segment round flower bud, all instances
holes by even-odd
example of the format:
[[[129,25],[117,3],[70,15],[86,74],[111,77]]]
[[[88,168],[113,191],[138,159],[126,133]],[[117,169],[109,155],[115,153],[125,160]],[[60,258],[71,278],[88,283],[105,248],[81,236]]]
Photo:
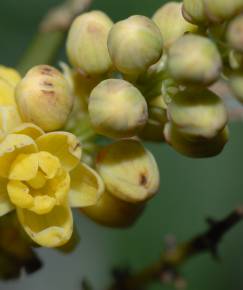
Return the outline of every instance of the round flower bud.
[[[243,0],[202,0],[204,1],[204,5],[207,16],[210,21],[216,23],[222,22],[231,18],[243,11]]]
[[[227,40],[229,44],[231,47],[239,52],[243,53],[243,15],[239,15],[239,16],[232,20],[229,24],[226,34]]]
[[[183,83],[194,84],[208,85],[214,82],[219,78],[222,67],[222,62],[221,57],[218,51],[216,45],[212,41],[205,37],[189,34],[178,39],[169,49],[168,66],[169,71],[172,77],[178,81]]]
[[[108,34],[113,24],[111,20],[107,15],[100,11],[90,11],[92,12],[85,13],[77,17],[72,24],[69,31],[66,45],[67,53],[70,62],[73,66],[82,70],[85,74],[92,75],[103,74],[109,71],[112,67],[112,63],[108,52],[107,43]]]
[[[206,89],[188,90],[188,89],[181,92],[174,96],[170,104],[168,104],[168,116],[169,120],[173,123],[179,132],[187,136],[194,138],[212,138],[216,136],[225,126],[228,119],[227,112],[222,99],[212,92]]]
[[[98,201],[96,205],[88,207],[81,208],[80,210],[87,216],[97,223],[106,226],[119,228],[128,227],[132,225],[138,218],[142,213],[146,205],[143,203],[136,204],[127,202],[117,198],[113,195],[107,192],[105,192]]]
[[[103,180],[108,191],[114,196],[124,201],[135,203],[143,202],[149,199],[158,191],[159,185],[159,171],[155,160],[152,154],[144,148],[140,142],[132,139],[124,139],[107,146],[99,152],[96,163],[96,167]]]
[[[89,104],[88,106],[91,122],[95,130],[102,135],[114,138],[121,138],[135,136],[146,123],[148,116],[146,101],[138,89],[128,82],[120,79],[107,79],[102,82],[92,90],[89,100]]]
[[[192,23],[199,24],[207,24],[208,20],[207,18],[203,0],[183,0],[182,12],[185,19],[190,22]]]
[[[169,2],[161,7],[161,8],[157,10],[152,19],[158,26],[160,30],[162,37],[163,41],[163,45],[166,49],[167,48],[173,43],[181,36],[185,34],[187,32],[194,32],[197,30],[197,26],[194,25],[186,21],[182,14],[182,3],[174,2]]]
[[[109,34],[108,41],[108,47],[111,58],[114,64],[119,71],[125,74],[132,75],[137,75],[146,71],[150,65],[156,63],[159,59],[162,53],[162,37],[159,29],[154,22],[145,16],[136,15],[130,17],[127,19],[116,23],[111,30]]]
[[[203,138],[199,140],[195,140],[187,139],[184,135],[179,132],[175,126],[171,123],[167,123],[165,127],[164,134],[167,143],[171,145],[176,151],[186,156],[194,158],[202,158],[215,156],[219,154],[223,149],[228,140],[228,131],[227,127],[226,127],[214,137],[209,139]]]
[[[16,99],[20,113],[24,121],[34,123],[46,131],[58,130],[64,126],[72,109],[73,100],[68,83],[60,72],[53,67],[45,65],[40,65],[34,67],[28,71],[26,75],[16,87]]]
[[[230,87],[235,97],[242,103],[243,103],[243,74],[241,73],[235,73],[230,76],[229,81]]]

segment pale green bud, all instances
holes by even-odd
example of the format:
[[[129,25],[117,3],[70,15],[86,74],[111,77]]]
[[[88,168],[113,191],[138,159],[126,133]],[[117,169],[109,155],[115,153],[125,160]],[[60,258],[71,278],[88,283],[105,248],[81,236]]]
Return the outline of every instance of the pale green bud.
[[[183,0],[182,12],[185,19],[190,22],[192,23],[201,24],[205,24],[208,22],[208,18],[207,18],[203,0]]]
[[[242,103],[243,103],[243,73],[234,73],[229,77],[229,81],[230,87],[235,97]]]
[[[96,167],[104,182],[107,189],[111,194],[120,199],[125,201],[134,203],[143,202],[151,198],[158,191],[159,185],[159,170],[153,155],[147,150],[143,146],[139,141],[129,139],[125,139],[107,146],[102,150],[99,153],[97,158]]]
[[[108,47],[111,58],[116,68],[121,72],[125,74],[136,75],[145,72],[148,68],[150,66],[158,61],[162,53],[162,37],[159,29],[153,21],[144,16],[135,15],[130,17],[125,20],[116,23],[110,31],[108,39]]]
[[[207,16],[210,21],[216,23],[222,22],[226,20],[230,19],[243,11],[243,0],[202,0],[204,1],[204,5]]]
[[[226,127],[213,138],[208,138],[210,139],[203,138],[199,140],[193,140],[187,139],[184,135],[180,133],[174,125],[168,122],[165,126],[164,135],[167,142],[169,144],[178,152],[186,156],[194,158],[202,158],[215,156],[219,154],[223,149],[228,140],[228,128]]]
[[[77,17],[72,24],[68,34],[67,43],[66,42],[67,54],[70,62],[73,66],[82,70],[85,74],[90,75],[104,74],[110,70],[112,66],[112,63],[108,52],[107,43],[108,34],[113,24],[110,18],[104,13],[100,11],[90,11],[92,12],[85,13]]]
[[[197,26],[192,24],[185,20],[185,19],[182,14],[182,3],[174,2],[169,2],[161,7],[161,8],[157,10],[152,19],[158,26],[160,30],[162,36],[163,42],[163,46],[166,48],[170,47],[178,38],[188,32],[193,32],[197,31]]]
[[[188,34],[180,38],[171,46],[169,50],[168,65],[168,69],[172,77],[176,80],[183,83],[192,84],[208,85],[216,81],[219,77],[221,72],[222,66],[222,62],[220,54],[217,49],[216,45],[210,40],[208,38],[196,35]]]
[[[61,129],[65,124],[71,111],[73,103],[73,97],[68,83],[62,74],[56,68],[46,65],[38,65],[29,70],[25,76],[20,82],[16,88],[16,99],[20,113],[24,121],[34,123],[40,127],[45,131],[51,131]]]
[[[239,52],[243,53],[243,15],[240,15],[238,16],[230,22],[226,33],[226,37],[228,42],[231,47]]]
[[[122,200],[107,192],[105,192],[98,201],[96,205],[88,207],[81,208],[80,210],[86,215],[94,221],[105,226],[113,227],[117,227],[121,228],[131,226],[138,218],[142,213],[145,207],[145,203],[140,203],[136,204],[127,202]]]
[[[89,106],[88,106],[91,122],[95,130],[102,135],[114,138],[121,138],[135,136],[142,128],[145,124],[148,117],[147,104],[143,96],[138,89],[128,82],[120,79],[108,79],[103,81],[92,90],[89,100]]]
[[[192,138],[213,138],[226,126],[228,118],[226,109],[224,103],[222,99],[212,92],[206,89],[202,89],[190,90],[186,90],[181,92],[174,96],[170,104],[168,104],[168,118],[175,126],[180,133]]]

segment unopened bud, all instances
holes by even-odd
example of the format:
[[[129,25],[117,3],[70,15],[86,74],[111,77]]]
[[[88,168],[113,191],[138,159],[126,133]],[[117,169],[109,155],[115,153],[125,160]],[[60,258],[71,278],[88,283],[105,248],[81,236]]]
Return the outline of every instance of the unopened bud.
[[[158,61],[162,53],[162,37],[159,29],[153,21],[144,16],[135,15],[130,17],[125,20],[116,23],[110,31],[108,39],[108,47],[111,58],[116,68],[122,73],[130,75],[137,75],[146,71],[150,66]]]
[[[77,17],[72,24],[68,35],[66,47],[67,47],[67,53],[69,60],[73,66],[78,68],[82,70],[85,74],[90,75],[104,74],[110,70],[112,65],[110,57],[108,52],[107,43],[108,34],[113,24],[110,18],[104,13],[100,11],[90,11],[92,12],[85,13]]]
[[[180,82],[184,83],[193,84],[208,85],[214,82],[219,78],[222,67],[221,57],[218,51],[216,45],[212,41],[205,37],[189,34],[178,39],[169,49],[168,66],[169,71],[173,78]]]
[[[229,77],[229,81],[230,87],[235,97],[242,103],[243,103],[243,74],[241,73],[234,73]]]
[[[157,10],[152,19],[158,26],[160,30],[162,37],[163,41],[163,45],[166,49],[167,48],[172,44],[181,36],[188,32],[194,32],[197,30],[197,26],[194,25],[186,21],[182,14],[182,3],[173,2],[169,2],[161,7],[161,8]]]
[[[190,22],[192,23],[199,24],[207,24],[208,20],[207,18],[203,0],[183,0],[182,12],[185,19]]]
[[[51,131],[59,129],[63,127],[72,109],[73,99],[67,82],[62,74],[58,70],[53,67],[45,65],[40,65],[34,67],[28,71],[26,75],[16,87],[16,99],[20,113],[24,121],[34,123],[46,131]]]
[[[165,127],[164,134],[166,140],[168,144],[172,146],[175,150],[183,155],[194,158],[203,158],[215,156],[219,154],[223,149],[228,140],[228,128],[226,127],[213,138],[202,138],[199,140],[195,140],[187,139],[184,135],[179,132],[175,126],[171,123],[167,123]]]
[[[239,52],[243,53],[243,15],[239,15],[239,16],[232,20],[229,24],[226,35],[227,36],[227,40],[229,44],[231,47]]]
[[[89,100],[89,111],[91,122],[95,130],[102,135],[114,138],[130,137],[136,135],[146,123],[148,115],[146,102],[143,96],[138,89],[128,82],[120,79],[109,79],[102,82],[92,90]]]
[[[158,191],[159,185],[159,171],[155,160],[152,154],[144,148],[140,142],[132,139],[125,139],[127,140],[122,140],[107,146],[102,150],[99,153],[97,158],[96,167],[104,182],[107,189],[111,194],[120,199],[127,202],[137,203],[146,201],[154,195]]]
[[[105,226],[114,227],[122,227],[120,228],[131,226],[138,218],[142,213],[146,204],[140,203],[136,204],[124,201],[107,192],[105,192],[98,201],[96,205],[88,207],[85,207],[80,209],[83,213],[96,222]]]
[[[207,16],[210,21],[215,23],[219,23],[230,19],[243,11],[243,0],[202,0],[204,1],[204,5]]]
[[[168,104],[168,110],[167,110],[169,119],[175,126],[180,133],[193,138],[212,138],[216,136],[226,125],[228,118],[226,109],[224,103],[222,99],[212,92],[206,89],[202,89],[192,90],[187,89],[187,90],[181,92],[174,96],[170,104]]]

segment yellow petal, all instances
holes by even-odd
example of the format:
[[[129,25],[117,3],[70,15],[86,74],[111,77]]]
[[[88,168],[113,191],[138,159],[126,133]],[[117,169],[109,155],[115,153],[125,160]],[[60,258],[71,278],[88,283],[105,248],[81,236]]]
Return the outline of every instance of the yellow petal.
[[[23,209],[18,208],[17,213],[19,220],[27,234],[38,244],[45,247],[58,247],[63,245],[68,242],[71,237],[73,229],[73,222],[72,213],[68,205],[64,205],[62,206],[55,206],[51,212],[45,215],[38,215],[31,211]]]
[[[33,189],[39,189],[45,186],[47,179],[43,173],[42,172],[38,170],[38,171],[35,177],[27,182]]]
[[[19,126],[22,122],[21,118],[16,107],[14,106],[1,106],[0,104],[0,128],[4,133],[8,133],[14,129],[15,127]]]
[[[16,158],[12,163],[9,172],[9,178],[10,180],[14,180],[27,181],[33,179],[36,175],[38,171],[38,155],[36,154],[19,154]]]
[[[47,152],[46,152],[43,151],[38,153],[39,165],[39,166],[46,176],[49,179],[53,178],[57,173],[58,169],[60,169],[61,165],[58,158]]]
[[[6,214],[12,210],[14,209],[14,207],[12,203],[10,202],[7,190],[7,184],[8,180],[6,179],[0,178],[0,216],[2,216]]]
[[[33,197],[29,194],[29,190],[28,186],[21,182],[16,180],[10,180],[7,185],[7,189],[9,197],[12,203],[17,207],[24,208],[28,208],[32,206],[33,202]]]
[[[69,195],[69,201],[71,207],[83,207],[95,205],[104,191],[104,185],[103,181],[100,176],[96,172],[96,171],[91,168],[84,163],[80,163],[70,174],[71,180],[71,189]]]
[[[34,203],[32,207],[30,208],[29,209],[37,214],[41,215],[49,213],[54,207],[56,205],[56,201],[54,198],[47,195],[38,195],[34,197]]]
[[[40,150],[41,151],[45,151],[49,152],[55,156],[57,156],[65,170],[69,171],[73,169],[79,162],[81,157],[81,149],[80,144],[78,140],[73,134],[66,132],[51,132],[53,133],[48,133],[44,135],[43,135],[36,139],[36,142]]]
[[[55,197],[57,201],[57,204],[62,204],[65,200],[66,202],[68,194],[70,187],[70,177],[68,173],[65,170],[61,169],[60,169],[58,174],[52,179],[48,181],[46,188],[46,191],[47,189],[49,195],[51,195]]]
[[[11,105],[16,106],[14,92],[14,87],[5,80],[0,77],[0,105],[2,106]]]
[[[22,124],[14,128],[14,129],[12,133],[17,134],[21,134],[26,135],[30,137],[34,140],[44,134],[44,131],[39,127],[32,123],[22,123]]]
[[[20,75],[15,69],[1,65],[0,66],[0,78],[4,80],[10,84],[11,86],[15,87],[20,80],[21,80],[21,76]]]
[[[12,163],[20,153],[33,153],[37,151],[37,147],[33,139],[25,135],[17,134],[10,134],[6,136],[6,137],[0,144],[0,176],[3,177],[8,177],[9,171],[10,168]]]

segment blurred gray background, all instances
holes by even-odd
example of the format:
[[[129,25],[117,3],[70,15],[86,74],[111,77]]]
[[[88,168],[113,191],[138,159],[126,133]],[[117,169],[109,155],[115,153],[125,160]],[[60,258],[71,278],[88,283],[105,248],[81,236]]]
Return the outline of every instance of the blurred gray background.
[[[187,239],[206,228],[205,218],[209,216],[221,218],[235,207],[243,203],[243,124],[235,123],[230,126],[230,141],[221,155],[212,159],[196,160],[186,158],[179,155],[166,145],[162,144],[148,144],[149,148],[155,155],[160,167],[161,177],[161,187],[159,195],[151,201],[145,213],[133,228],[126,230],[113,230],[98,226],[81,215],[76,214],[76,223],[82,240],[73,254],[65,255],[53,250],[38,249],[38,252],[45,264],[42,270],[30,276],[23,275],[21,279],[4,283],[0,281],[0,290],[80,290],[80,280],[86,276],[94,285],[96,290],[105,290],[110,281],[110,270],[112,266],[129,264],[137,270],[159,258],[164,246],[164,239],[167,234],[175,234],[179,242]],[[186,277],[189,290],[243,290],[243,222],[227,234],[220,246],[221,262],[216,262],[207,254],[191,259],[181,270],[182,274]],[[0,0],[0,63],[11,66],[16,64],[28,43],[31,39],[42,16],[49,7],[61,2],[57,0]],[[109,0],[96,0],[92,7],[96,9],[102,9],[116,21],[132,14],[140,14],[151,16],[156,9],[162,5],[163,0],[125,0],[121,1]],[[172,288],[155,284],[150,290],[167,289]]]

